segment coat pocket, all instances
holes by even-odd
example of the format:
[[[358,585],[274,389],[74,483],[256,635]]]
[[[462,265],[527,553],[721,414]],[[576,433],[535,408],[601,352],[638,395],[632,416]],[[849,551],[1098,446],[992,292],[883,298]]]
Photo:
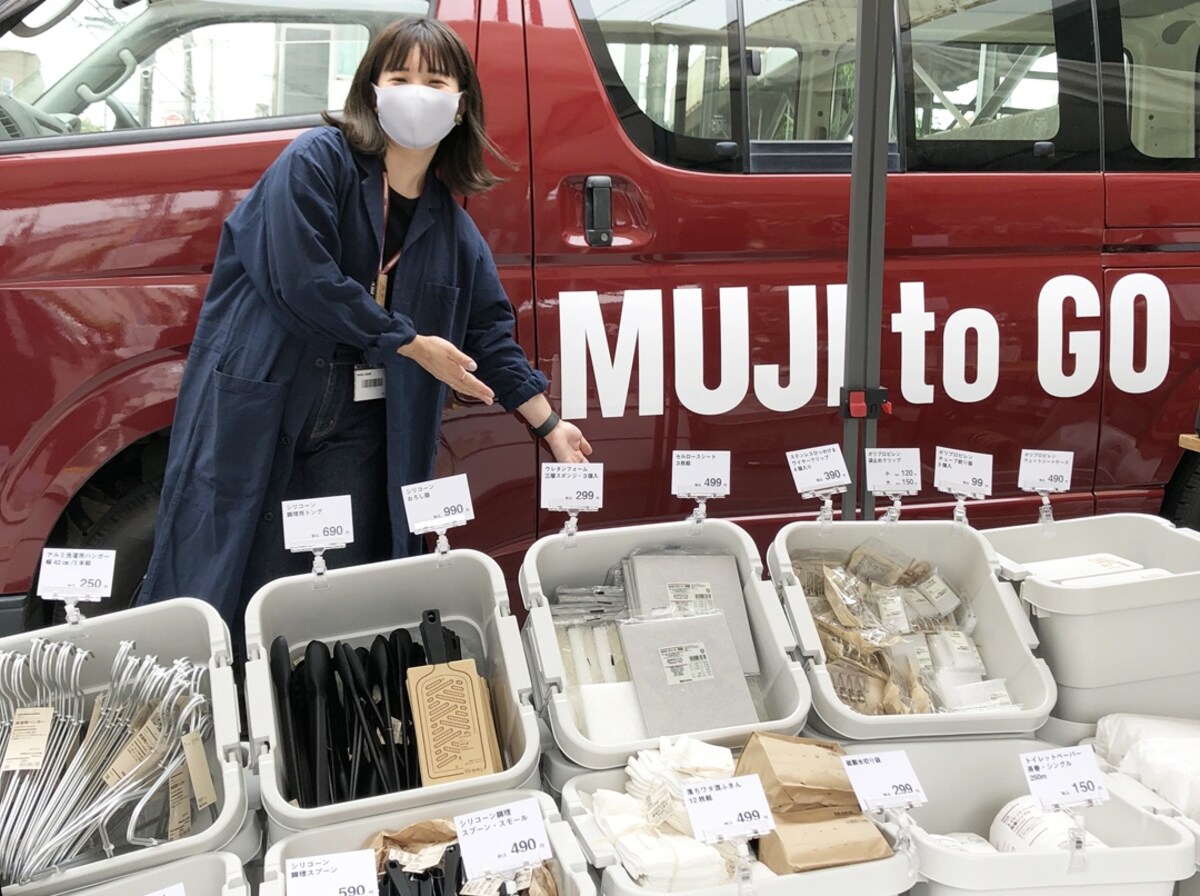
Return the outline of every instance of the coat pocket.
[[[212,417],[199,422],[198,449],[195,456],[196,474],[219,495],[252,496],[263,492],[267,486],[278,440],[288,388],[286,384],[247,379],[215,370],[213,374]]]
[[[460,289],[454,286],[430,283],[424,285],[412,314],[412,318],[417,332],[423,335],[435,335],[457,343],[463,334],[456,333],[455,319]]]

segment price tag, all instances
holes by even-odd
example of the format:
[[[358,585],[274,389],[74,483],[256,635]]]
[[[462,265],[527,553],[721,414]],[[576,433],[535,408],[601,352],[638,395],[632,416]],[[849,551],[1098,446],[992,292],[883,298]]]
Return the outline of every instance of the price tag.
[[[841,447],[837,445],[827,445],[814,448],[791,451],[786,454],[797,490],[804,498],[820,491],[844,489],[850,485],[851,481],[842,453]]]
[[[116,550],[85,550],[54,548],[44,548],[42,554],[38,585],[38,595],[44,598],[60,599],[71,598],[87,601],[98,601],[111,595],[114,573]]]
[[[541,809],[537,799],[529,798],[478,812],[457,816],[454,820],[468,879],[492,876],[503,876],[522,868],[536,865],[552,857]]]
[[[904,750],[878,753],[843,756],[842,760],[861,807],[867,812],[898,807],[909,808],[925,804],[927,798]]]
[[[187,896],[183,883],[179,883],[166,888],[154,891],[144,896]]]
[[[409,485],[401,488],[410,530],[414,534],[420,534],[463,525],[475,516],[466,474],[456,475]]]
[[[1019,754],[1031,795],[1040,801],[1044,809],[1049,810],[1081,805],[1095,805],[1107,801],[1109,797],[1095,754],[1089,746],[1062,748]]]
[[[775,824],[758,775],[752,774],[727,779],[685,781],[682,785],[682,796],[696,839],[709,844],[740,838],[752,838],[774,831]]]
[[[1073,469],[1073,451],[1049,451],[1024,449],[1021,454],[1018,487],[1022,490],[1032,492],[1045,492],[1052,493],[1069,491]]]
[[[936,452],[934,485],[937,490],[951,494],[960,494],[971,498],[980,499],[991,494],[992,488],[992,471],[993,457],[988,454],[950,449],[938,446]]]
[[[865,449],[865,472],[868,490],[872,493],[886,495],[909,495],[918,493],[921,488],[921,471],[920,450],[916,448],[902,448],[898,449]]]
[[[543,509],[566,511],[597,511],[603,506],[604,465],[600,463],[574,464],[553,463],[543,463],[541,467],[541,505]]]
[[[730,476],[731,452],[724,451],[673,451],[671,492],[678,498],[701,498],[724,497],[730,493]]]
[[[378,886],[375,852],[372,848],[348,852],[301,858],[287,859],[285,865],[286,896],[378,896]]]
[[[329,497],[282,501],[284,545],[290,551],[302,551],[346,545],[354,541],[351,495],[342,495]]]

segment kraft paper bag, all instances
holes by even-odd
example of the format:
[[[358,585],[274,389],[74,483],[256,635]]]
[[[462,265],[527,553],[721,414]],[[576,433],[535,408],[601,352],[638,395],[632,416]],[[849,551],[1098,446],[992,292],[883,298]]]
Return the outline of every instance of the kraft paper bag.
[[[856,808],[815,809],[793,814],[774,814],[776,830],[758,840],[758,859],[776,874],[783,875],[842,865],[887,858],[894,853],[877,827]]]
[[[759,732],[752,734],[741,754],[735,775],[757,774],[761,781],[770,807],[774,813],[793,813],[811,809],[846,808],[859,812],[859,804],[841,760],[844,752],[837,743]]]

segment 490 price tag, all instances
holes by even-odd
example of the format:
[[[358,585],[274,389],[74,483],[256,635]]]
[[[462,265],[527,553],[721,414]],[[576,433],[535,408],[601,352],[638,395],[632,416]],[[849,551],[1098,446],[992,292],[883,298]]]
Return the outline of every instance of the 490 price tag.
[[[543,509],[566,511],[594,511],[603,507],[604,463],[571,464],[559,463],[543,463],[541,469],[541,505]]]
[[[283,527],[285,548],[290,551],[300,551],[346,545],[354,541],[352,510],[352,500],[350,495],[282,501]]]
[[[55,548],[45,548],[42,553],[37,589],[40,597],[60,600],[69,598],[86,601],[98,601],[111,595],[114,575],[116,550],[90,550]]]
[[[693,780],[682,783],[682,796],[696,839],[709,844],[735,839],[758,837],[775,829],[775,822],[766,799],[759,776],[754,774],[718,780]]]
[[[466,473],[409,485],[402,487],[402,495],[411,533],[418,535],[462,525],[475,517]]]
[[[454,822],[458,835],[462,857],[468,879],[495,876],[505,876],[522,868],[536,865],[552,857],[541,808],[536,798],[529,798],[481,811],[455,817]]]
[[[1026,449],[1021,452],[1018,481],[1018,487],[1023,491],[1052,493],[1063,492],[1070,490],[1073,469],[1073,452],[1065,451],[1032,450]]]

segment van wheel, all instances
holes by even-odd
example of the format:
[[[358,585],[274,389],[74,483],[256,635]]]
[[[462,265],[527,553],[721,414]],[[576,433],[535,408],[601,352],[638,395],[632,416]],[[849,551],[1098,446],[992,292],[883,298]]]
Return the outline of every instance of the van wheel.
[[[1184,455],[1165,491],[1161,514],[1177,526],[1200,530],[1200,453],[1188,451]]]

